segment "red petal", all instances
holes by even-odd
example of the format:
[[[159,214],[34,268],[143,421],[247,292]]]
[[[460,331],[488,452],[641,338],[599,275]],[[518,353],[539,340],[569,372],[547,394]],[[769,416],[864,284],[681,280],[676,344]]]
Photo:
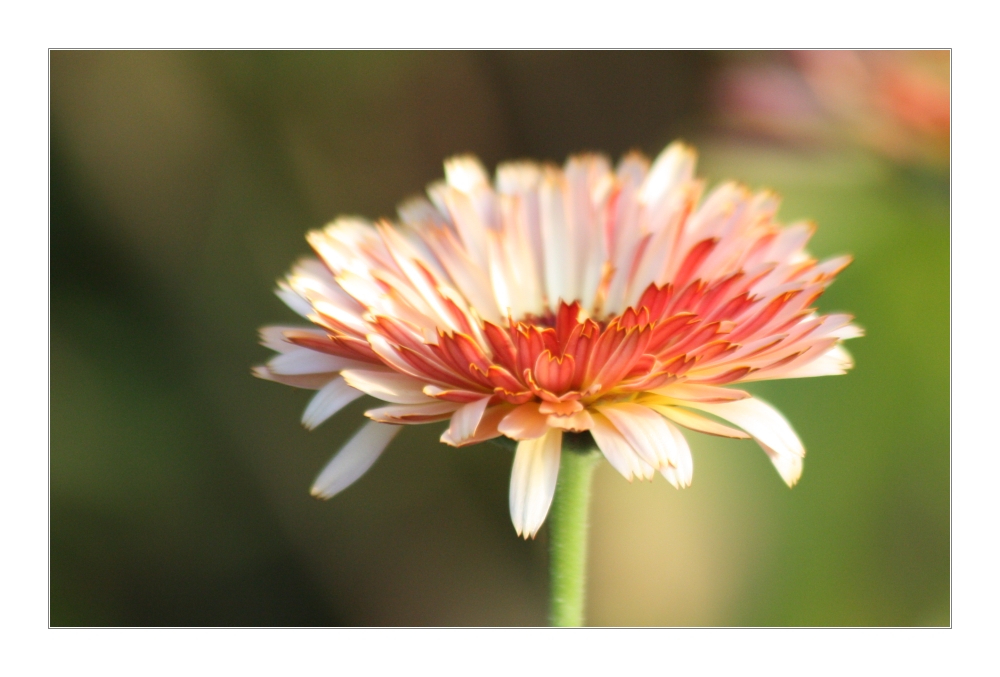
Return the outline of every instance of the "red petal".
[[[561,303],[557,314],[555,331],[558,344],[561,346],[565,345],[570,335],[576,327],[580,325],[579,316],[581,307],[579,301],[575,301],[571,304]]]
[[[688,382],[693,384],[714,385],[722,385],[738,381],[754,370],[748,366],[744,366],[733,369],[717,376],[704,379],[693,379]]]
[[[741,321],[736,330],[730,335],[730,339],[737,342],[742,341],[751,336],[759,329],[772,319],[797,296],[801,293],[800,289],[783,293],[772,299],[754,318]]]
[[[675,286],[679,288],[684,286],[690,280],[694,277],[702,263],[715,248],[719,242],[719,238],[707,238],[694,245],[689,251],[672,281]]]
[[[652,354],[658,354],[669,344],[678,342],[695,329],[699,321],[698,317],[690,313],[681,313],[656,323],[653,328],[653,332],[647,350]]]
[[[664,316],[673,295],[674,286],[668,283],[662,287],[658,287],[652,282],[644,292],[636,306],[648,308],[651,319],[658,320]]]
[[[533,369],[533,374],[540,387],[553,393],[560,394],[569,389],[575,370],[575,361],[572,355],[567,355],[556,357],[547,349],[538,356]]]
[[[492,387],[497,387],[514,392],[521,392],[525,386],[506,369],[498,365],[491,365],[482,376],[490,383]],[[473,366],[473,371],[478,370],[478,367]]]
[[[495,360],[509,371],[513,372],[517,372],[517,351],[508,333],[493,323],[488,322],[484,322],[484,332],[493,354]]]

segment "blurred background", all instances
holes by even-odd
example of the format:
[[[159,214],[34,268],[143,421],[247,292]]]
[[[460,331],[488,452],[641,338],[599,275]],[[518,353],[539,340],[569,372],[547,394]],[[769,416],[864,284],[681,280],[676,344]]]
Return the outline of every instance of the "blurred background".
[[[53,626],[545,625],[547,601],[546,530],[530,543],[515,537],[506,505],[512,454],[490,444],[457,450],[437,443],[440,426],[409,427],[360,481],[327,503],[309,497],[311,480],[362,420],[363,400],[311,433],[298,423],[311,392],[253,379],[249,370],[271,354],[257,343],[257,327],[296,319],[273,294],[274,282],[307,249],[304,234],[338,215],[394,216],[396,204],[442,174],[441,161],[454,153],[474,152],[490,167],[505,159],[528,157],[562,162],[567,154],[592,149],[617,158],[632,148],[652,156],[678,136],[699,147],[699,174],[714,184],[730,178],[783,195],[782,221],[811,218],[820,224],[810,250],[820,257],[852,252],[856,260],[818,303],[821,311],[852,311],[868,336],[848,343],[858,366],[846,376],[764,383],[750,388],[784,412],[809,449],[803,479],[789,491],[755,443],[690,434],[696,469],[693,487],[677,492],[662,479],[630,485],[604,463],[595,476],[587,621],[594,625],[950,625],[949,292],[949,52],[51,52],[51,280],[50,621]]]

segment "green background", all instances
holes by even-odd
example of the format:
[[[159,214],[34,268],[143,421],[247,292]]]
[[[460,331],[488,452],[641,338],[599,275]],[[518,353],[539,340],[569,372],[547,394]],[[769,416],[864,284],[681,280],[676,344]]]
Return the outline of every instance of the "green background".
[[[56,625],[544,625],[547,605],[546,530],[530,543],[516,538],[506,507],[511,453],[490,445],[455,450],[437,443],[440,425],[407,428],[366,476],[328,503],[311,499],[307,489],[325,462],[360,423],[367,402],[357,402],[312,433],[297,422],[311,393],[253,379],[249,369],[269,356],[255,341],[258,326],[295,320],[272,293],[275,279],[308,250],[303,234],[339,214],[393,215],[395,204],[440,176],[444,157],[474,151],[491,168],[504,158],[529,157],[559,161],[573,151],[600,150],[616,158],[633,147],[652,155],[677,136],[696,144],[701,154],[698,173],[712,184],[731,178],[783,195],[782,220],[813,219],[820,225],[810,249],[820,257],[852,252],[856,259],[818,303],[822,311],[851,311],[868,334],[847,344],[857,363],[847,376],[772,382],[750,388],[784,412],[808,448],[803,479],[790,491],[754,443],[690,435],[696,467],[693,486],[678,492],[663,481],[629,484],[605,464],[597,471],[592,517],[588,622],[599,625],[949,625],[949,189],[947,168],[908,167],[849,143],[805,144],[740,132],[725,123],[712,92],[721,72],[747,55],[706,52],[543,53],[389,52],[52,52],[51,57],[51,275],[50,624]],[[783,54],[756,53],[754,60],[782,62]]]

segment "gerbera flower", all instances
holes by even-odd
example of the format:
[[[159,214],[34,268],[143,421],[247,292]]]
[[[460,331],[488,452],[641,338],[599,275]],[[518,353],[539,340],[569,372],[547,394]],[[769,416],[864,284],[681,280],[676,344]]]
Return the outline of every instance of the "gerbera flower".
[[[365,413],[370,420],[324,468],[311,491],[326,499],[350,485],[371,466],[403,424],[450,421],[440,441],[459,447],[503,436],[517,441],[510,487],[510,511],[517,533],[530,538],[538,532],[552,503],[565,433],[589,433],[608,462],[627,479],[651,479],[657,471],[678,488],[691,483],[693,464],[683,429],[757,441],[790,487],[802,472],[803,444],[777,410],[731,385],[757,380],[841,374],[853,365],[841,342],[861,334],[846,315],[818,315],[811,305],[850,259],[846,256],[819,263],[803,249],[814,229],[808,222],[783,227],[775,221],[778,198],[727,182],[701,200],[704,184],[694,178],[695,152],[675,142],[652,163],[633,152],[614,169],[602,155],[572,156],[563,168],[520,161],[499,165],[493,183],[477,159],[465,155],[445,162],[445,179],[399,207],[400,224],[341,218],[307,236],[318,257],[302,259],[279,285],[278,296],[315,326],[308,328],[273,326],[262,329],[263,344],[280,353],[254,372],[263,378],[317,391],[302,416],[310,430],[365,393],[385,403]]]

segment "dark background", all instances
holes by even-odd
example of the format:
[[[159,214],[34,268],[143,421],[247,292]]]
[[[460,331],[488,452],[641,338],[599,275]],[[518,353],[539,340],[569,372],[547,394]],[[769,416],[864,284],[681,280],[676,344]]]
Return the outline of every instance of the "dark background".
[[[327,503],[307,493],[315,474],[362,421],[363,400],[311,433],[297,423],[311,393],[253,379],[249,369],[269,356],[255,341],[258,326],[295,320],[272,293],[274,282],[307,249],[304,234],[338,215],[393,216],[395,204],[440,176],[443,158],[472,151],[490,168],[503,159],[526,157],[562,162],[568,153],[595,149],[615,158],[634,147],[652,155],[680,136],[702,152],[698,172],[713,185],[731,177],[784,195],[782,219],[814,218],[820,226],[810,250],[821,258],[849,251],[856,259],[818,304],[823,311],[852,311],[869,334],[848,344],[858,366],[847,376],[761,384],[753,389],[784,411],[809,450],[802,482],[789,491],[753,443],[690,435],[697,470],[692,488],[678,492],[661,480],[632,486],[606,466],[598,469],[592,513],[588,622],[598,625],[949,625],[949,222],[947,105],[948,52],[862,55],[714,52],[51,52],[51,376],[50,587],[51,625],[543,625],[547,606],[546,533],[529,543],[516,538],[506,507],[511,454],[490,445],[456,450],[437,443],[440,426],[409,427],[362,480]]]

